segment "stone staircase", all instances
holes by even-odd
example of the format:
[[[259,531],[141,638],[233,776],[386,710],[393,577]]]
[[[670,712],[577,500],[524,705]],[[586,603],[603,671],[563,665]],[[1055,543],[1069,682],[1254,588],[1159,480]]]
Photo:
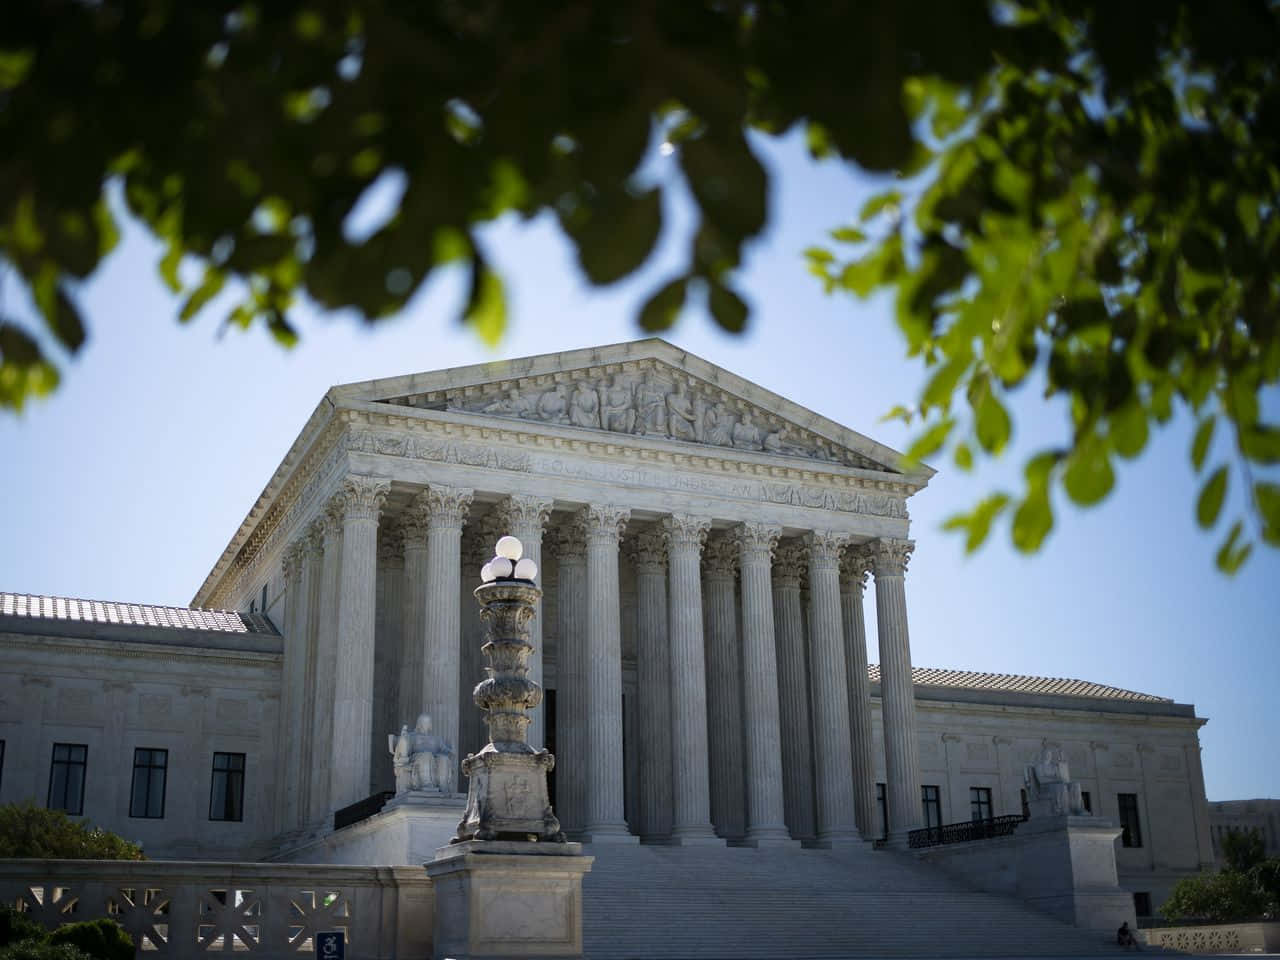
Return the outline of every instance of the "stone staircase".
[[[584,881],[584,947],[587,960],[649,960],[657,957],[720,960],[880,957],[1112,956],[1121,951],[1103,935],[1065,925],[1014,900],[973,891],[906,854],[863,846],[839,851],[777,847],[764,849],[589,844],[584,851],[597,859]]]

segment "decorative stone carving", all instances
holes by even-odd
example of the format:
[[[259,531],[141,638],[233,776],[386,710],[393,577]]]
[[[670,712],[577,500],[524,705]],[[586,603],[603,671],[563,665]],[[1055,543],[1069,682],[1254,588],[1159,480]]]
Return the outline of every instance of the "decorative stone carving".
[[[1025,767],[1024,780],[1030,817],[1046,817],[1067,815],[1076,816],[1088,816],[1083,804],[1081,785],[1070,780],[1068,762],[1064,751],[1059,747],[1044,747],[1035,762]]]
[[[613,432],[632,433],[636,425],[636,412],[633,406],[632,389],[616,374],[607,385],[599,387],[601,419],[603,428]]]
[[[295,584],[300,576],[303,563],[305,558],[306,548],[305,537],[299,537],[287,546],[282,556],[282,569],[286,584]]]
[[[910,555],[914,551],[915,541],[884,538],[872,542],[871,550],[875,574],[878,578],[882,576],[904,576]]]
[[[399,523],[380,525],[378,540],[378,559],[381,564],[393,566],[403,565],[405,536]]]
[[[399,734],[388,734],[388,746],[393,759],[397,797],[410,792],[445,794],[451,792],[452,769],[454,750],[444,739],[431,733],[431,717],[423,712],[418,718],[413,731],[405,724]]]
[[[703,559],[707,574],[711,576],[732,579],[737,568],[739,549],[737,544],[730,535],[708,536],[703,551]]]
[[[840,567],[841,581],[856,586],[859,592],[863,591],[867,582],[868,575],[874,566],[874,558],[869,548],[865,545],[847,547],[841,556]]]
[[[351,474],[343,479],[341,489],[337,496],[341,502],[344,520],[377,520],[390,489],[390,479],[383,477],[376,477]]]
[[[551,500],[535,496],[525,495],[512,495],[495,507],[493,514],[497,526],[511,532],[520,539],[527,540],[535,531],[539,537],[545,529],[551,514],[553,504]]]
[[[616,545],[630,517],[630,511],[611,504],[590,504],[579,511],[578,515],[584,535],[588,544],[594,541],[607,543],[611,546]]]
[[[804,537],[804,542],[809,548],[808,561],[811,568],[827,570],[837,569],[841,561],[841,552],[848,538],[846,535],[831,531],[813,531]]]
[[[652,373],[646,373],[635,389],[636,407],[636,420],[635,429],[638,434],[664,437],[668,435],[668,395],[664,386],[656,381]],[[692,426],[692,407],[686,395],[685,400],[689,404],[687,421],[682,419],[679,429],[684,430],[687,426],[687,435],[682,439],[693,439]]]
[[[700,553],[710,528],[711,522],[708,518],[679,514],[674,514],[662,519],[662,527],[669,549],[674,552],[680,549],[694,549]]]
[[[570,423],[575,426],[593,429],[601,429],[600,414],[600,398],[587,381],[579,381],[575,388],[570,401],[569,414]]]
[[[772,558],[781,533],[781,527],[757,522],[743,522],[735,527],[731,536],[739,551],[740,562],[744,562],[762,557],[767,560]]]
[[[415,502],[422,501],[426,507],[429,527],[452,528],[457,529],[461,527],[469,510],[473,497],[473,490],[441,484],[432,484]]]
[[[808,562],[808,551],[804,542],[797,540],[790,540],[779,545],[776,549],[773,574],[773,584],[778,587],[799,587],[807,572]]]
[[[649,530],[640,533],[628,543],[628,553],[636,567],[638,573],[665,574],[667,561],[665,537],[659,532]]]

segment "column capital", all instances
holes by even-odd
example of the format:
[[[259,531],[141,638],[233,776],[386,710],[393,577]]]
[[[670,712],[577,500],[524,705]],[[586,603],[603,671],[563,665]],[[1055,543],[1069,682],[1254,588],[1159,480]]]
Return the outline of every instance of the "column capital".
[[[343,522],[345,514],[345,499],[341,493],[335,493],[323,504],[321,516],[317,520],[321,527],[325,551],[336,547],[343,531]]]
[[[707,576],[731,580],[734,576],[738,561],[738,545],[731,536],[709,536],[703,550],[703,555]]]
[[[282,559],[282,569],[286,583],[296,583],[300,575],[307,551],[306,532],[289,543],[283,552]]]
[[[325,524],[322,516],[315,518],[307,524],[301,535],[302,544],[308,558],[318,556],[323,553]]]
[[[630,517],[630,510],[611,504],[590,504],[579,511],[578,516],[585,537],[588,543],[600,543],[616,545]]]
[[[343,478],[340,490],[335,496],[341,499],[341,507],[344,520],[370,520],[377,521],[390,489],[390,478],[353,474],[349,474]]]
[[[773,575],[773,582],[775,586],[799,588],[808,566],[808,550],[803,542],[796,540],[788,540],[776,548]]]
[[[380,526],[378,542],[378,562],[393,566],[403,563],[405,539],[404,532],[397,520]]]
[[[875,574],[878,578],[882,576],[904,576],[910,556],[914,549],[914,540],[882,538],[872,542],[871,547]]]
[[[711,526],[711,519],[685,514],[673,514],[662,519],[662,528],[667,544],[668,550],[673,553],[690,550],[700,554]]]
[[[425,491],[416,496],[403,510],[400,517],[400,526],[405,547],[425,549],[427,536],[429,528],[429,509],[426,504]]]
[[[415,498],[415,504],[419,499],[426,506],[429,529],[453,529],[460,530],[467,515],[475,493],[472,489],[440,484],[431,484],[426,490]]]
[[[743,522],[735,527],[731,535],[739,550],[741,562],[756,561],[769,561],[781,535],[781,527],[759,522]]]
[[[850,546],[845,549],[841,557],[840,570],[842,584],[851,587],[856,587],[860,593],[865,587],[868,576],[874,565],[874,558],[868,546],[864,544]]]
[[[667,548],[665,539],[662,534],[653,530],[647,530],[638,534],[628,542],[627,552],[635,565],[638,573],[651,574],[665,574],[667,558]]]
[[[841,552],[848,540],[849,535],[829,530],[813,530],[802,539],[808,549],[808,562],[811,570],[838,570],[841,558]]]
[[[571,521],[562,523],[552,529],[551,534],[554,541],[556,556],[560,562],[568,562],[585,563],[586,549],[585,537],[581,525],[576,517]]]
[[[539,537],[545,529],[550,517],[553,504],[552,500],[532,495],[515,494],[508,497],[497,505],[495,512],[500,524],[506,528],[504,532],[527,537],[536,533]]]

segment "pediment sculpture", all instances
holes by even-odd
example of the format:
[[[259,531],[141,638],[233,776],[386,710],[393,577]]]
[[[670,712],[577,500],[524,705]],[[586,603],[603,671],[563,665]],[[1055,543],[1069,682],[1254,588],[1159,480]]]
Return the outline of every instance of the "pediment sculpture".
[[[1079,783],[1071,781],[1065,753],[1061,748],[1044,747],[1034,762],[1025,767],[1024,779],[1029,815],[1033,817],[1061,816],[1065,815],[1080,816],[1089,815],[1084,807],[1081,787]]]
[[[541,422],[630,435],[666,439],[800,458],[882,471],[887,467],[683,372],[658,366],[637,371],[609,372],[594,369],[449,390],[387,402]]]
[[[454,752],[452,746],[432,731],[431,717],[425,713],[419,715],[413,730],[404,724],[399,734],[388,734],[388,745],[393,759],[397,797],[412,792],[449,794],[453,792],[454,770]]]

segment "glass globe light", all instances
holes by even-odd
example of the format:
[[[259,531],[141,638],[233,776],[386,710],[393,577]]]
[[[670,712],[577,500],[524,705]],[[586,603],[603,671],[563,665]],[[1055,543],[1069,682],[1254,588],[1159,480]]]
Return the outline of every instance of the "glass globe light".
[[[521,541],[515,537],[510,535],[502,536],[497,542],[495,549],[496,555],[514,562],[520,559],[523,551],[523,547]]]
[[[495,575],[493,571],[491,562],[487,562],[481,567],[480,574],[483,583],[487,583],[491,582],[495,579]]]
[[[500,578],[510,577],[513,571],[514,565],[510,559],[503,557],[494,557],[488,564],[495,577]]]
[[[523,580],[533,581],[537,575],[537,564],[530,558],[526,557],[516,562],[514,573],[515,578]]]

